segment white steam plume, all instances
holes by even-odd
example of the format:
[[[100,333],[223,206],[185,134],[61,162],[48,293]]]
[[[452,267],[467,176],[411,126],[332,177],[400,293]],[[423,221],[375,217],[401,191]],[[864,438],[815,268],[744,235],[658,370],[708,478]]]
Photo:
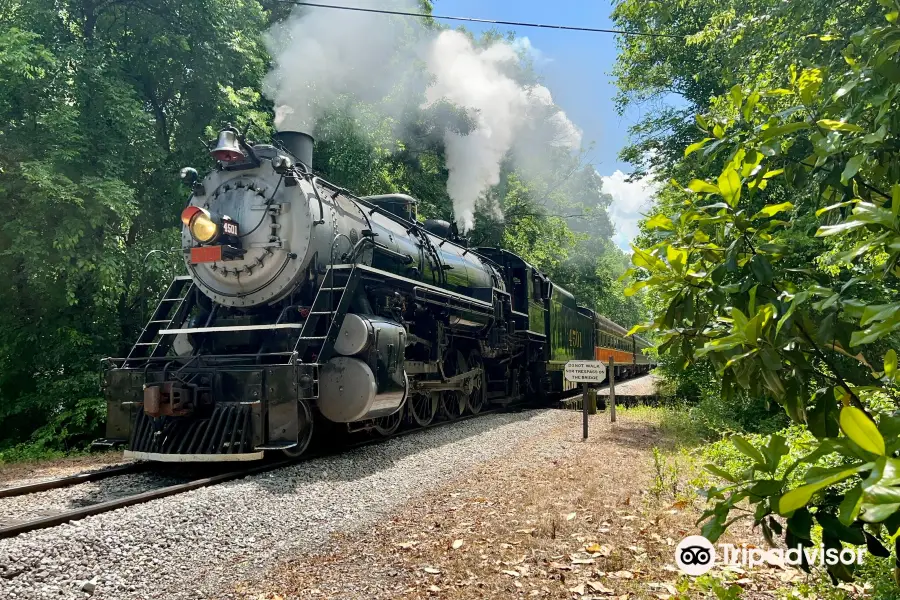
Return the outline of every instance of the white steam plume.
[[[447,165],[449,172],[447,191],[453,202],[455,219],[464,232],[473,226],[475,203],[491,187],[499,183],[502,160],[511,152],[516,162],[533,168],[550,147],[560,147],[575,151],[581,144],[581,132],[553,103],[551,95],[545,86],[521,84],[513,77],[522,53],[531,49],[525,38],[512,44],[501,40],[481,49],[459,31],[427,29],[416,19],[398,19],[376,14],[324,9],[295,11],[290,18],[272,27],[266,39],[274,64],[264,83],[264,91],[276,104],[276,128],[314,132],[316,121],[335,100],[346,95],[364,102],[381,102],[381,107],[395,117],[402,115],[402,104],[412,97],[424,98],[424,108],[443,100],[466,109],[476,126],[467,136],[447,128],[444,135]],[[417,4],[411,0],[398,0],[386,4],[392,9],[417,11]],[[408,81],[412,63],[424,63],[428,76]],[[359,0],[343,1],[346,6],[372,6]]]
[[[273,67],[264,80],[263,91],[276,105],[275,126],[281,130],[299,130],[312,133],[318,118],[342,94],[351,94],[363,102],[378,101],[388,94],[407,67],[396,54],[399,38],[408,33],[404,22],[381,15],[352,11],[299,7],[293,10],[289,18],[272,26],[265,37],[266,45],[273,58]],[[372,7],[371,2],[343,0],[331,3],[349,7]],[[415,9],[414,3],[403,0],[387,4],[392,9]],[[413,29],[422,29],[417,23]]]

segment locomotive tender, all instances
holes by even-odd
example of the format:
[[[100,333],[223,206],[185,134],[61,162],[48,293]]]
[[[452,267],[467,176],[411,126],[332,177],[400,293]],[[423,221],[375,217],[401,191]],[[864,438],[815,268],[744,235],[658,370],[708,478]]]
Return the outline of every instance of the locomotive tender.
[[[312,170],[313,139],[304,133],[284,131],[275,135],[272,144],[252,143],[230,126],[221,131],[211,153],[218,165],[203,178],[187,167],[181,176],[193,193],[182,215],[182,248],[188,275],[174,278],[127,357],[107,360],[103,386],[108,408],[107,437],[99,445],[126,444],[126,457],[160,461],[231,461],[260,459],[267,450],[298,456],[307,449],[317,427],[329,423],[391,435],[405,421],[425,427],[439,415],[451,419],[525,397],[553,400],[574,387],[561,376],[566,360],[614,357],[619,376],[648,371],[651,363],[640,351],[649,344],[577,303],[572,295],[513,253],[495,248],[470,249],[451,224],[435,220],[417,221],[416,200],[403,194],[361,197],[316,176]]]

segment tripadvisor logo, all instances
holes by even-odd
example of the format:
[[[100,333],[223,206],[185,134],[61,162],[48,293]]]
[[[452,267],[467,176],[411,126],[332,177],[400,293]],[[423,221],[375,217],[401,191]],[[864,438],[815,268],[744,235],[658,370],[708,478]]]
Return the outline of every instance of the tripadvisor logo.
[[[804,547],[764,549],[753,547],[739,547],[732,544],[719,544],[719,553],[711,542],[702,536],[695,535],[684,538],[675,548],[675,561],[678,568],[687,575],[698,576],[707,572],[717,563],[752,568],[763,564],[799,567],[805,560],[808,565],[831,566],[838,564],[862,564],[866,550],[862,548],[854,550],[847,548]],[[717,561],[720,553],[721,560]]]
[[[676,564],[681,571],[692,576],[698,576],[703,574],[710,570],[716,561],[716,550],[712,543],[703,536],[694,535],[686,537],[676,546],[675,553]]]

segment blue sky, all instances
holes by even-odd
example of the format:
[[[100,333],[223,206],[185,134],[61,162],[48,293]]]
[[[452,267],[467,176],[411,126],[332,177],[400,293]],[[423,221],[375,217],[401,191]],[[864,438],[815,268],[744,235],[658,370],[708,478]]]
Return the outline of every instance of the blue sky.
[[[610,213],[617,226],[616,243],[623,249],[628,249],[628,243],[637,232],[636,224],[641,212],[647,210],[652,188],[642,183],[626,183],[625,176],[632,168],[618,159],[618,153],[627,142],[627,130],[641,115],[635,111],[620,117],[614,106],[615,84],[611,74],[617,53],[616,36],[611,34],[565,31],[523,27],[497,26],[501,32],[514,31],[517,37],[527,37],[540,58],[537,69],[555,101],[583,132],[585,146],[593,141],[594,147],[587,157],[604,179],[604,189],[615,198]],[[608,17],[613,5],[607,0],[434,0],[434,14],[603,28],[616,28]],[[465,22],[465,27],[475,32],[484,31],[493,27]],[[458,22],[444,21],[446,25],[457,26]]]

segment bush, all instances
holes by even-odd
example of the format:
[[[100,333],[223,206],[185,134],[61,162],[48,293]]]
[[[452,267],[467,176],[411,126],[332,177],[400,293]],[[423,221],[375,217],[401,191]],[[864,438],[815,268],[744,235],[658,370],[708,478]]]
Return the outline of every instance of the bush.
[[[98,397],[79,398],[71,407],[61,410],[53,416],[50,422],[36,430],[28,441],[0,450],[0,463],[4,463],[61,457],[65,454],[86,450],[89,443],[102,435],[105,418],[105,399]]]

